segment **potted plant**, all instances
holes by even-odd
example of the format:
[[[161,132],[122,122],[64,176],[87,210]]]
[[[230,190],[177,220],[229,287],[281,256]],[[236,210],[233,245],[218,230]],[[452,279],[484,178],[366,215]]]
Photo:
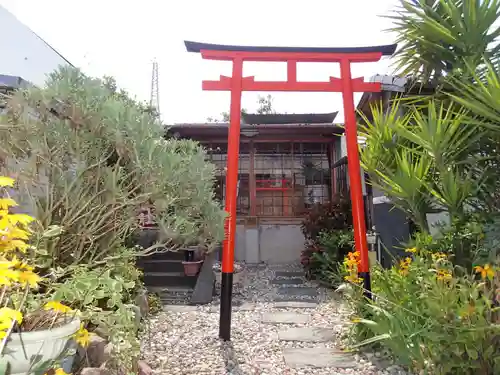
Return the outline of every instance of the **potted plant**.
[[[27,256],[33,248],[26,242],[30,240],[32,232],[29,226],[34,219],[26,214],[12,214],[10,208],[18,205],[9,195],[4,187],[13,187],[14,180],[7,177],[0,177],[0,187],[4,193],[0,199],[0,284],[1,288],[0,299],[0,355],[0,367],[8,368],[10,375],[44,373],[61,362],[68,359],[68,349],[72,348],[74,342],[86,345],[89,341],[89,334],[80,321],[78,312],[56,301],[47,301],[43,292],[35,293],[42,279],[35,271]],[[57,236],[61,229],[54,226],[42,234],[45,238]],[[56,374],[61,375],[66,372],[59,367]]]
[[[186,276],[196,276],[200,269],[203,262],[203,258],[200,246],[196,245],[188,245],[185,249],[185,260],[182,262],[184,267],[184,272]]]

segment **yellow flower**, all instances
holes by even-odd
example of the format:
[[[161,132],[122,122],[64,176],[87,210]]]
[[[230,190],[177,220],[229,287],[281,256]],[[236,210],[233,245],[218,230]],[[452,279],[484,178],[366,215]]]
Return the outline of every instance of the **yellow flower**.
[[[15,180],[9,177],[1,176],[0,177],[0,187],[13,187],[14,185]]]
[[[399,273],[404,276],[408,274],[409,271],[409,267],[412,261],[412,258],[408,257],[404,258],[406,259],[400,261],[399,268]]]
[[[90,335],[87,329],[86,330],[82,322],[80,328],[75,334],[74,337],[75,341],[81,346],[85,348],[89,345],[90,339]]]
[[[23,271],[19,273],[19,283],[20,283],[24,286],[28,285],[32,288],[37,288],[39,283],[42,279],[39,275],[31,271]]]
[[[415,247],[411,248],[406,249],[406,251],[410,253],[415,253],[417,252],[417,248]]]
[[[21,324],[23,320],[23,314],[19,311],[12,309],[9,307],[4,307],[0,308],[0,321],[10,321],[14,320],[19,324]]]
[[[36,219],[34,219],[34,218],[29,215],[25,214],[10,214],[12,215],[8,215],[8,219],[11,224],[16,225],[16,224],[27,225]]]
[[[351,322],[354,323],[359,323],[361,322],[361,318],[357,317],[355,317],[351,319]]]
[[[431,254],[433,261],[437,261],[442,260],[447,258],[447,256],[446,254],[441,252],[439,252]]]
[[[487,264],[483,266],[478,266],[474,267],[476,273],[480,273],[481,274],[481,278],[484,279],[488,278],[489,279],[493,279],[493,278],[495,274],[495,269],[488,264]]]
[[[439,269],[438,271],[437,269],[437,279],[440,280],[448,280],[452,278],[452,274],[447,270],[443,269]]]
[[[72,375],[67,373],[61,368],[59,368],[54,371],[54,375]]]
[[[69,307],[57,301],[49,301],[44,307],[45,310],[53,310],[62,313],[67,313],[72,311],[73,310]]]
[[[7,210],[11,207],[17,206],[17,204],[13,199],[9,198],[0,198],[0,210],[2,210],[9,211]]]
[[[356,284],[360,284],[363,280],[362,278],[358,277],[356,273],[352,273],[349,275],[344,277],[345,280],[352,283]]]
[[[24,254],[29,247],[28,243],[27,245],[23,240],[11,239],[13,240],[9,240],[6,244],[5,243],[2,250],[5,252],[13,251],[17,250],[23,252]]]

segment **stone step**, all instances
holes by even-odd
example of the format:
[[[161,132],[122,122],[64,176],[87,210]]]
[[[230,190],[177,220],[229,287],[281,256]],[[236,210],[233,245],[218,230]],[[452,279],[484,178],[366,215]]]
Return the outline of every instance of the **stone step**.
[[[305,280],[301,278],[293,277],[295,278],[285,278],[275,279],[271,280],[271,283],[275,285],[299,285],[304,284]]]
[[[184,305],[190,302],[193,289],[179,286],[161,287],[157,287],[149,286],[146,288],[152,293],[158,294],[161,301],[163,305]]]
[[[341,351],[336,349],[324,348],[284,348],[284,359],[287,366],[291,368],[303,368],[307,367],[320,368],[339,368],[348,369],[358,368],[359,366],[353,355]]]
[[[318,307],[316,302],[312,302],[302,301],[298,300],[300,301],[286,301],[274,302],[273,306],[276,308],[288,308],[307,309],[314,308]]]
[[[180,313],[193,312],[198,310],[196,306],[190,305],[177,305],[173,304],[173,305],[168,304],[170,305],[165,305],[163,306],[163,310],[169,312]]]
[[[301,327],[299,328],[291,328],[285,329],[278,331],[278,336],[280,340],[287,341],[312,342],[327,342],[335,340],[335,334],[333,330],[329,328],[309,327]]]
[[[278,287],[277,292],[279,295],[288,296],[297,296],[312,297],[316,297],[318,296],[318,292],[317,288],[309,287],[290,287],[280,286],[282,287]]]
[[[166,259],[162,260],[144,260],[139,263],[138,261],[138,265],[145,273],[152,272],[184,272],[184,267],[182,263],[182,260],[178,259]]]
[[[300,271],[275,271],[274,273],[275,277],[303,277],[305,276],[304,272]]]
[[[262,317],[262,323],[281,324],[303,324],[309,322],[311,317],[309,315],[296,313],[292,312],[275,312],[271,313],[264,313]]]
[[[280,295],[282,296],[278,296],[274,297],[274,302],[277,303],[286,303],[303,302],[316,303],[317,305],[318,299],[319,298],[315,297],[300,296],[296,296],[284,295],[286,296]]]
[[[181,287],[194,288],[197,280],[197,276],[187,276],[182,272],[146,272],[143,276],[143,280],[145,285],[152,287],[175,287],[173,286]]]

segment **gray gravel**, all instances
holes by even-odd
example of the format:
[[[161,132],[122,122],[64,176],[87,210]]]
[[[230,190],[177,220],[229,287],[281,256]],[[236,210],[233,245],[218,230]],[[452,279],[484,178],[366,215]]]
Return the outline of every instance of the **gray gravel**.
[[[245,375],[338,375],[342,374],[365,375],[373,375],[406,374],[398,367],[378,368],[368,360],[366,356],[355,356],[359,367],[355,369],[323,368],[311,368],[291,369],[286,366],[282,352],[286,348],[318,347],[339,348],[341,335],[349,324],[347,318],[348,311],[332,292],[320,287],[317,308],[276,308],[272,301],[277,298],[276,289],[270,282],[274,277],[274,271],[291,270],[301,270],[298,266],[280,265],[269,267],[254,267],[246,269],[246,279],[243,285],[235,289],[234,297],[235,305],[232,317],[232,339],[230,343],[221,342],[218,338],[219,317],[217,300],[212,305],[198,306],[172,307],[152,318],[150,322],[150,332],[145,334],[142,344],[143,357],[153,369],[155,374],[188,375],[220,375],[224,374]],[[279,341],[278,331],[285,328],[290,328],[291,324],[267,324],[262,322],[262,314],[270,312],[287,311],[310,315],[310,321],[293,325],[293,327],[327,327],[332,329],[337,339],[332,342],[297,342]],[[302,286],[317,286],[312,283],[306,283]]]

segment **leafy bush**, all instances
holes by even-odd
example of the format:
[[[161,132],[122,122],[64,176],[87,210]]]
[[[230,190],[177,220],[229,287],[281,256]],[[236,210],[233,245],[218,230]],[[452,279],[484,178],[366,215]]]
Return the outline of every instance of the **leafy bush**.
[[[302,232],[306,240],[305,247],[301,254],[301,262],[305,270],[308,277],[322,280],[326,282],[335,284],[338,277],[338,264],[349,249],[349,233],[352,226],[352,217],[350,207],[350,201],[340,196],[336,196],[332,201],[332,203],[315,205],[306,215],[301,225]]]
[[[103,80],[93,79],[72,68],[62,68],[50,76],[45,87],[16,92],[8,102],[7,112],[1,116],[0,139],[0,170],[10,176],[16,176],[18,187],[17,198],[23,208],[37,218],[35,232],[42,234],[55,224],[61,229],[58,237],[39,236],[34,255],[39,272],[46,280],[38,291],[41,296],[55,298],[70,305],[91,321],[92,327],[105,331],[113,347],[113,361],[123,369],[129,371],[138,355],[137,326],[132,296],[140,285],[134,258],[157,251],[175,250],[184,243],[202,244],[208,251],[224,237],[223,223],[225,214],[214,197],[214,166],[206,162],[205,153],[198,143],[188,140],[165,139],[165,129],[153,111],[117,89],[114,80],[107,78]],[[159,241],[146,249],[134,248],[132,243],[140,228],[138,216],[142,208],[152,206],[159,231]]]
[[[187,140],[164,139],[164,126],[144,106],[132,100],[123,92],[117,92],[114,82],[110,79],[103,81],[86,77],[79,70],[62,68],[50,76],[45,88],[34,88],[16,93],[9,103],[0,133],[0,165],[10,175],[16,175],[20,189],[19,199],[41,222],[44,227],[50,224],[60,225],[64,230],[56,243],[46,243],[47,258],[52,260],[51,266],[57,265],[61,267],[86,263],[96,267],[106,264],[109,258],[119,257],[123,242],[139,229],[138,216],[141,209],[150,204],[154,205],[155,219],[159,226],[161,243],[145,250],[150,252],[161,247],[172,249],[183,242],[194,241],[209,246],[223,238],[224,213],[213,197],[214,166],[206,162],[203,149],[195,142]]]
[[[390,269],[375,269],[373,273],[373,291],[376,297],[373,301],[364,299],[361,289],[357,287],[352,288],[349,298],[356,312],[355,320],[356,339],[359,339],[359,324],[369,337],[355,346],[379,343],[389,349],[399,362],[419,373],[430,373],[438,375],[451,375],[496,374],[500,372],[500,339],[499,312],[495,305],[498,301],[498,279],[493,266],[485,265],[476,267],[477,274],[468,274],[454,265],[447,254],[414,248],[409,250],[409,256]]]
[[[341,274],[339,270],[339,266],[342,261],[349,251],[351,251],[354,245],[353,230],[337,230],[335,231],[324,231],[319,234],[317,240],[317,244],[310,253],[308,261],[302,263],[307,269],[309,277],[317,279],[332,285],[338,285],[341,280]],[[307,257],[304,251],[302,257]]]
[[[315,241],[320,233],[325,231],[342,230],[352,227],[352,217],[350,205],[350,201],[337,195],[332,201],[332,203],[314,205],[312,209],[307,214],[301,225],[302,232],[307,241]]]
[[[106,363],[111,368],[132,370],[137,362],[139,355],[140,345],[137,333],[139,328],[137,321],[139,312],[132,301],[133,293],[139,281],[139,273],[133,265],[133,256],[126,259],[122,259],[106,266],[91,269],[86,265],[79,265],[71,268],[71,276],[66,278],[62,281],[51,284],[48,293],[56,300],[63,301],[70,306],[81,311],[82,318],[91,323],[91,327],[98,330],[100,334],[106,337],[111,345],[111,354],[113,363]],[[128,272],[123,268],[129,268]]]

